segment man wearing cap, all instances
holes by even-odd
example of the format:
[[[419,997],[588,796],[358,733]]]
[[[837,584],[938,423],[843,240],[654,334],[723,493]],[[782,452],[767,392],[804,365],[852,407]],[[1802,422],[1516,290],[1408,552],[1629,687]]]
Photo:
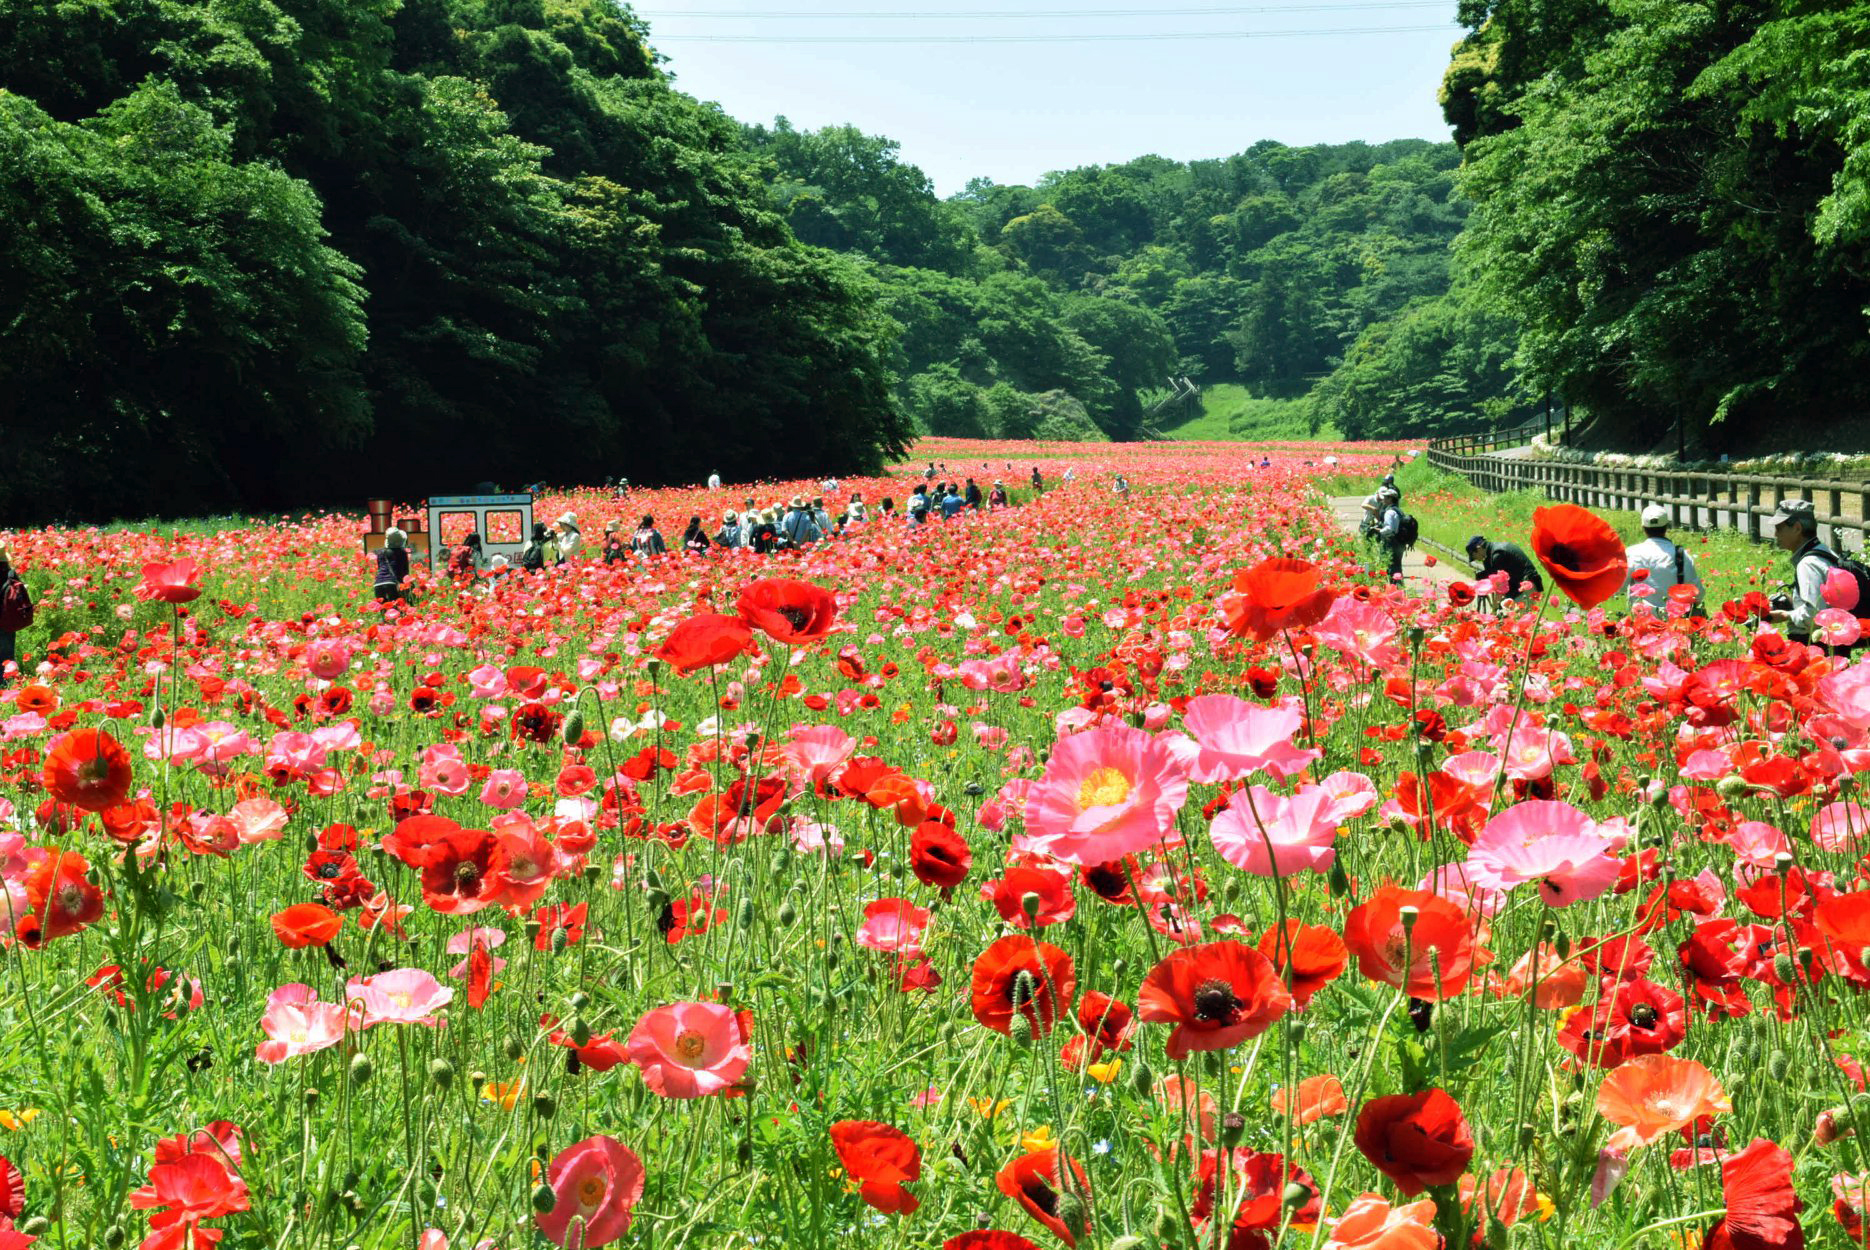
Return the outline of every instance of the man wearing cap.
[[[1630,574],[1624,588],[1632,609],[1640,598],[1633,593],[1639,582],[1653,588],[1649,603],[1660,612],[1667,592],[1678,584],[1691,585],[1695,591],[1695,603],[1702,598],[1703,586],[1692,557],[1680,546],[1666,537],[1669,518],[1666,508],[1658,504],[1650,504],[1642,510],[1640,518],[1646,537],[1644,541],[1627,548],[1626,553]],[[1646,570],[1646,575],[1638,579],[1637,570]]]
[[[1517,600],[1529,587],[1534,594],[1542,594],[1545,588],[1541,574],[1526,553],[1516,544],[1509,542],[1492,542],[1480,535],[1473,535],[1468,541],[1465,549],[1468,559],[1480,567],[1477,576],[1483,579],[1503,572],[1508,578],[1504,598]]]
[[[1809,642],[1814,616],[1826,607],[1821,592],[1827,573],[1840,563],[1839,557],[1819,542],[1814,508],[1811,501],[1802,499],[1781,500],[1776,512],[1770,517],[1775,545],[1791,554],[1794,576],[1789,605],[1783,597],[1776,597],[1775,607],[1767,619],[1786,624],[1788,636],[1799,642]]]
[[[1404,547],[1401,534],[1402,514],[1399,506],[1400,494],[1394,487],[1382,487],[1378,493],[1380,509],[1376,536],[1387,554],[1387,570],[1390,581],[1401,583]]]

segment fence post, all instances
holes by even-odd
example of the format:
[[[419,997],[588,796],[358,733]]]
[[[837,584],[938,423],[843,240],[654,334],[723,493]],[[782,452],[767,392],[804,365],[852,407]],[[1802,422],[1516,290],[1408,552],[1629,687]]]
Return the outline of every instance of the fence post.
[[[1747,487],[1747,505],[1746,530],[1749,540],[1756,543],[1760,541],[1759,520],[1758,512],[1760,489],[1758,483],[1749,483]]]

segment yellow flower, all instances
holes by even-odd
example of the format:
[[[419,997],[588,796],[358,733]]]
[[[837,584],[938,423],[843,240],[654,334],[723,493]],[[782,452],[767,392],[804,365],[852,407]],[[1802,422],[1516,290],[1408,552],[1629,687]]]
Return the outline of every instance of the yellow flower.
[[[997,1101],[971,1097],[966,1100],[974,1109],[986,1119],[991,1120],[995,1118],[1011,1104],[1010,1098]]]
[[[1535,1199],[1537,1207],[1536,1219],[1542,1223],[1550,1220],[1555,1214],[1555,1205],[1553,1201],[1548,1195],[1535,1190]]]
[[[1041,1125],[1019,1136],[1019,1143],[1022,1150],[1028,1154],[1039,1153],[1057,1146],[1057,1141],[1053,1137],[1049,1125]]]
[[[498,1082],[489,1082],[482,1089],[482,1100],[497,1105],[501,1110],[512,1111],[524,1093],[526,1081],[522,1080],[504,1083]]]
[[[1122,1065],[1122,1060],[1117,1057],[1104,1062],[1088,1064],[1086,1069],[1087,1073],[1095,1080],[1102,1084],[1110,1084],[1115,1080]]]
[[[31,1123],[43,1113],[38,1109],[27,1108],[17,1112],[6,1110],[0,1110],[0,1126],[10,1131],[18,1131]]]

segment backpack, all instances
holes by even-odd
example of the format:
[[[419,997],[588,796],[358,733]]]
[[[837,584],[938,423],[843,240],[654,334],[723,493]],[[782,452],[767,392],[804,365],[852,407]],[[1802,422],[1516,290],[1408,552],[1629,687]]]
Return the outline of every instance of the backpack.
[[[529,542],[520,553],[519,562],[522,569],[530,571],[542,570],[545,566],[545,558],[542,544],[535,542]]]
[[[17,576],[7,578],[4,589],[0,591],[0,631],[15,632],[28,628],[33,624],[35,607],[25,582]]]
[[[1419,524],[1417,518],[1398,509],[1399,513],[1399,522],[1397,536],[1398,543],[1405,547],[1414,547],[1419,537]]]

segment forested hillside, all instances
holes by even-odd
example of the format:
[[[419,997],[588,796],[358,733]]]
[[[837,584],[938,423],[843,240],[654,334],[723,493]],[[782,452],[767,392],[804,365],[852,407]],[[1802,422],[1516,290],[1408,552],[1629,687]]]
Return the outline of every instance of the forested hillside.
[[[887,289],[885,308],[905,329],[894,360],[902,404],[926,429],[951,434],[1136,437],[1145,425],[1144,403],[1173,376],[1245,383],[1264,396],[1315,396],[1317,415],[1354,437],[1403,422],[1416,430],[1472,424],[1506,403],[1510,326],[1448,304],[1450,248],[1467,211],[1455,188],[1456,148],[1420,140],[1298,148],[1263,141],[1228,159],[1180,163],[1156,157],[1053,174],[1033,186],[1002,186],[980,179],[946,203],[889,140],[847,126],[802,133],[781,119],[771,128],[749,127],[751,145],[767,156],[771,198],[801,239],[867,258]]]
[[[866,469],[910,432],[890,398],[886,353],[896,333],[859,266],[832,252],[801,245],[774,210],[735,123],[669,86],[637,21],[604,0],[251,0],[237,5],[176,0],[0,0],[0,422],[0,516],[115,515],[458,489],[475,481],[625,474],[639,480],[692,480],[714,469],[737,478]]]

